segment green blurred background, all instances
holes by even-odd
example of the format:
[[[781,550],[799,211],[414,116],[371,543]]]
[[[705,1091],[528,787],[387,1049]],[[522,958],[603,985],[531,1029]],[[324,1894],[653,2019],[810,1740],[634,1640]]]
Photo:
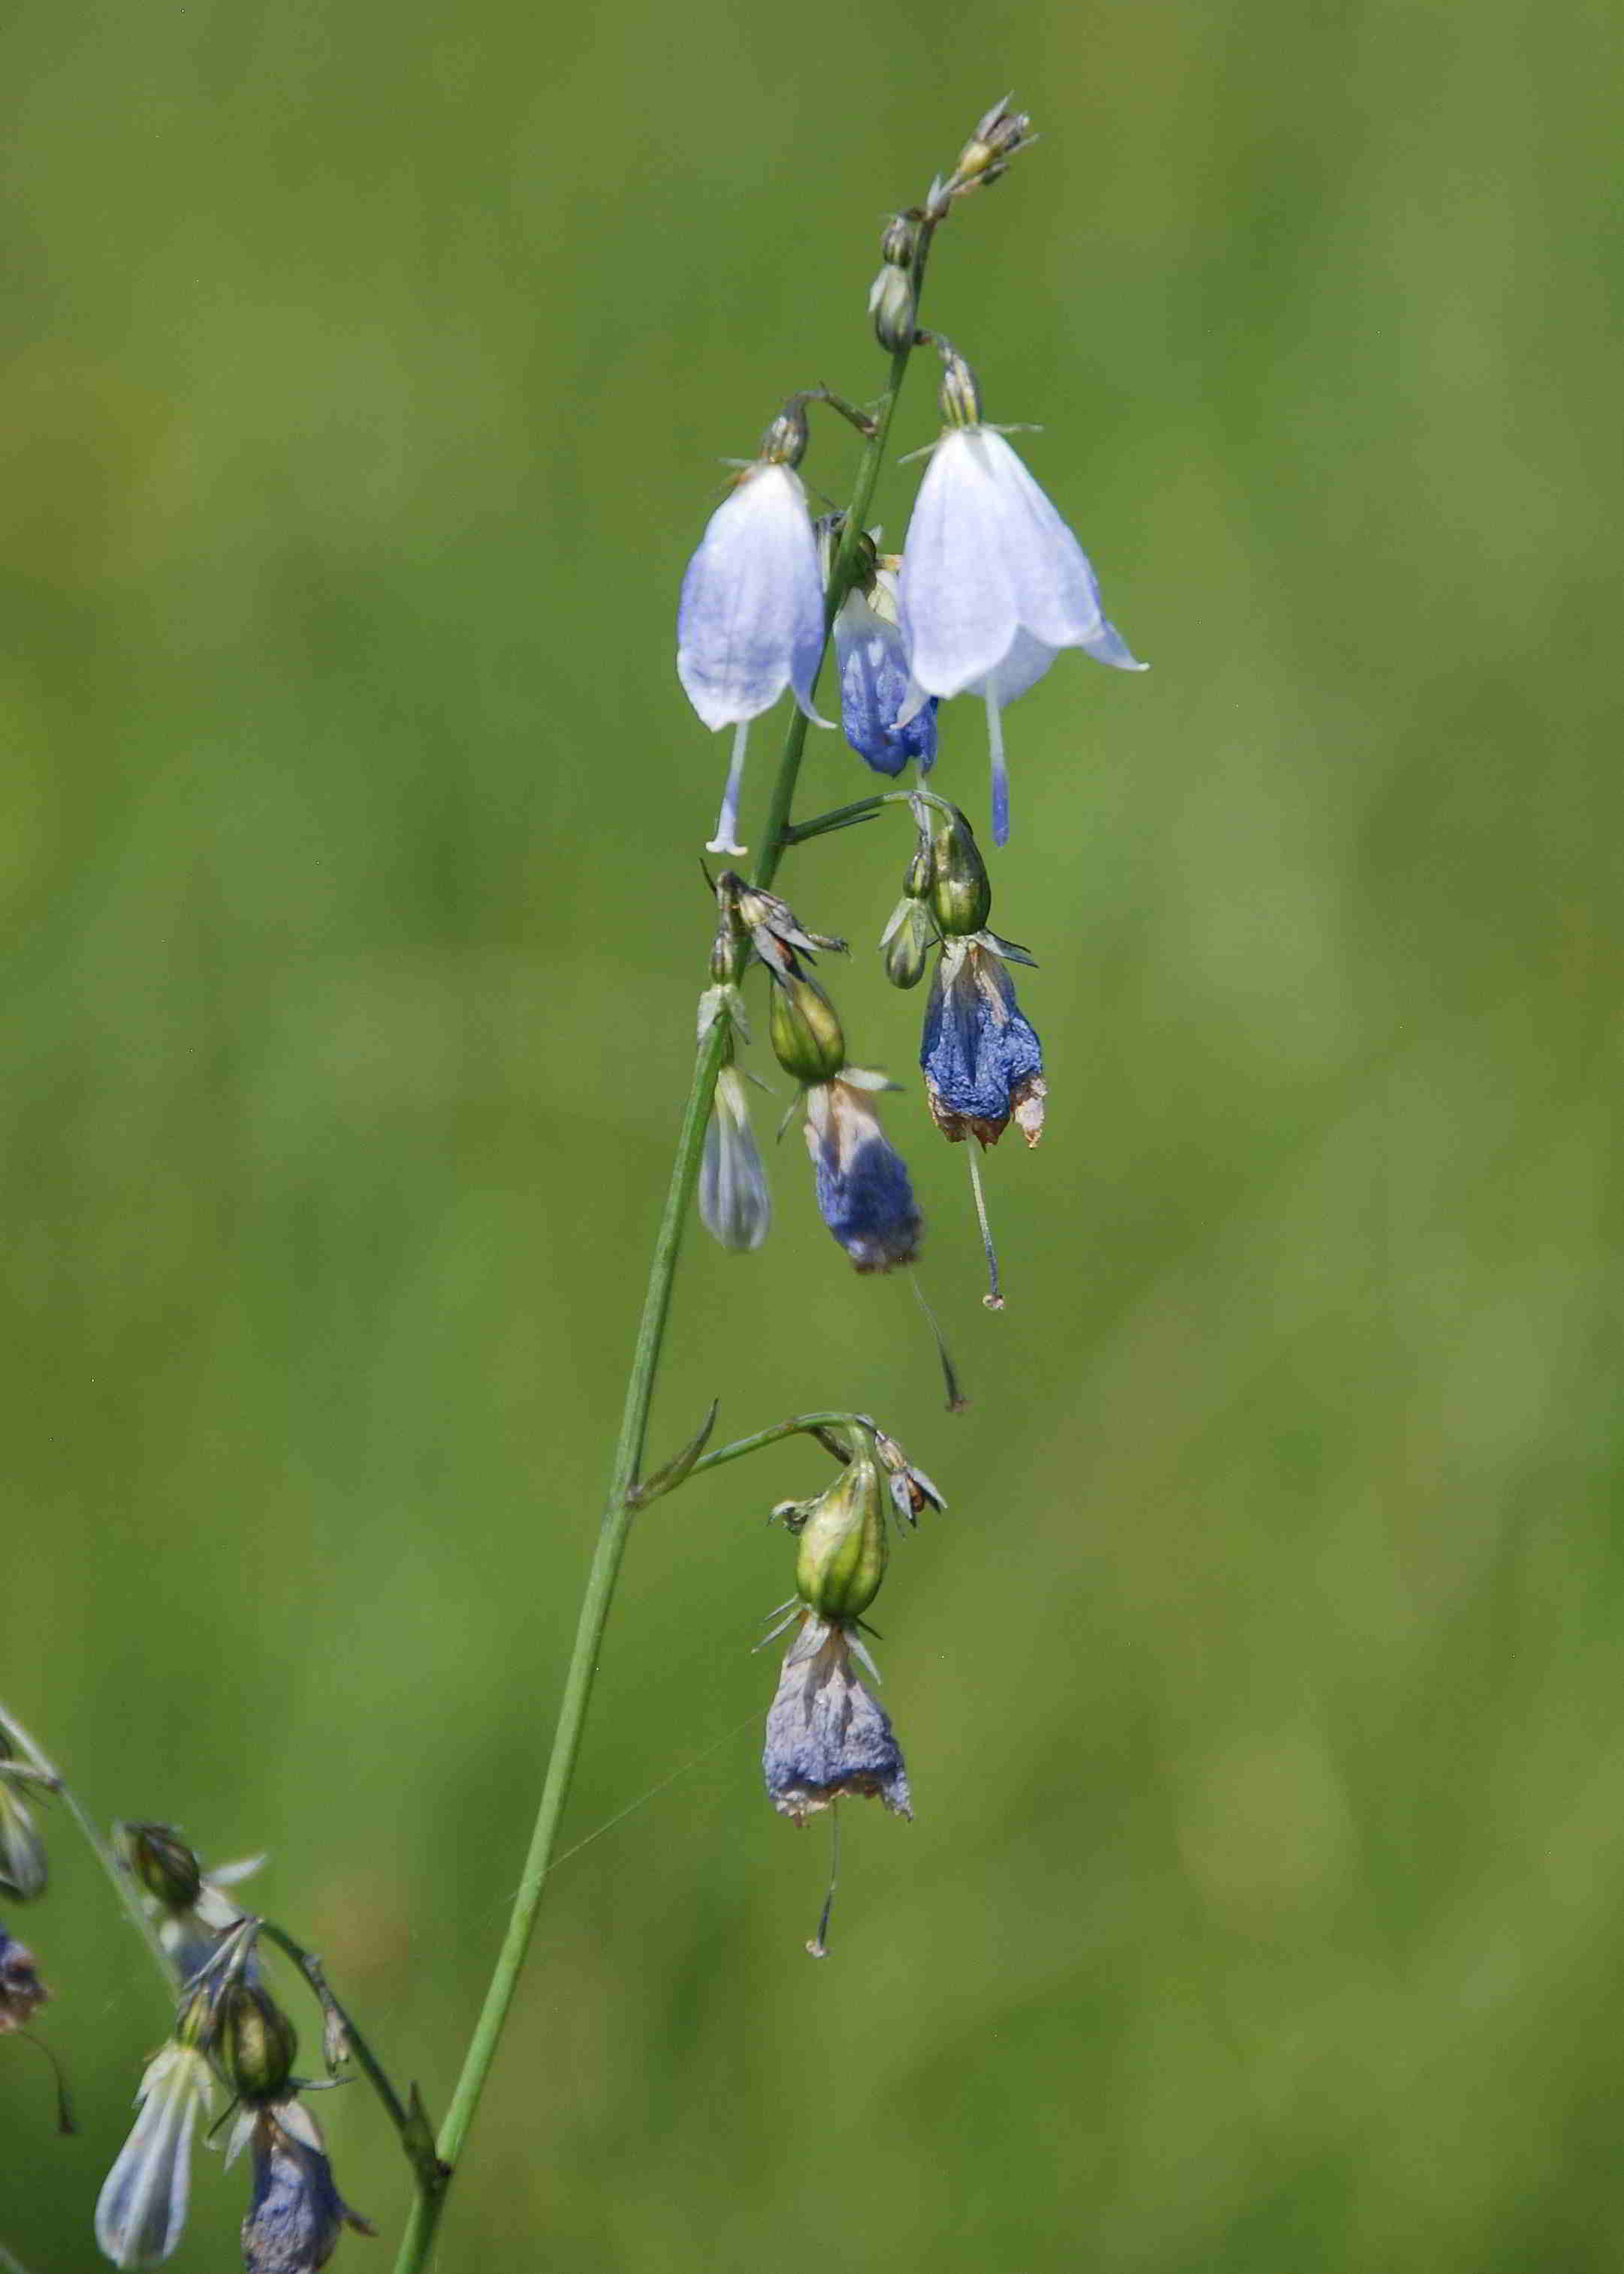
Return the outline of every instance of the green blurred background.
[[[11,11],[2,369],[8,1516],[1,1696],[56,1751],[98,1814],[181,1824],[207,1857],[269,1848],[259,1899],[324,1954],[402,2072],[442,2109],[518,1874],[689,1060],[710,917],[695,861],[726,760],[681,699],[673,632],[681,570],[718,494],[785,393],[823,380],[856,397],[881,384],[864,298],[886,210],[917,196],[1006,86],[1043,145],[952,220],[931,267],[927,320],[978,365],[994,418],[1042,422],[1021,447],[1094,558],[1137,681],[1065,657],[1009,717],[1017,832],[994,918],[1043,967],[1022,985],[1051,1058],[1049,1133],[989,1157],[1011,1304],[979,1302],[965,1166],[929,1127],[914,1069],[919,998],[884,987],[872,943],[896,897],[906,825],[796,854],[785,886],[808,919],[860,944],[838,977],[858,1054],[910,1083],[891,1105],[930,1220],[928,1280],[975,1397],[942,1412],[934,1355],[902,1280],[860,1280],[823,1232],[793,1134],[776,1163],[778,1224],[765,1251],[732,1258],[696,1238],[680,1283],[655,1450],[714,1396],[735,1434],[798,1404],[880,1412],[952,1503],[900,1551],[876,1620],[919,1811],[912,1827],[851,1811],[831,1962],[803,1945],[823,1889],[821,1827],[797,1835],[759,1789],[756,1636],[790,1552],[762,1526],[823,1457],[793,1447],[660,1506],[634,1538],[563,1864],[449,2218],[441,2269],[942,2269],[1007,2274],[1614,2268],[1624,2228],[1624,1575],[1619,1478],[1616,25],[1602,7],[1162,0],[1086,11],[839,0],[818,13],[350,1]],[[142,2058],[163,2027],[155,1982],[58,1815],[49,1899],[4,1915],[36,1949],[81,2134],[53,2137],[43,2064],[1,2044],[1,2240],[34,2274],[78,2274]],[[406,2190],[364,2089],[323,2104],[343,2190],[387,2239],[340,2263],[390,2263]],[[183,2270],[233,2263],[241,2175],[202,2170]],[[972,703],[947,715],[939,783],[986,807],[983,726]],[[869,778],[834,736],[814,738],[802,809],[864,794]],[[855,448],[831,421],[806,465],[837,502]],[[928,373],[911,378],[898,447],[935,431]],[[899,537],[918,468],[890,471],[879,516]]]

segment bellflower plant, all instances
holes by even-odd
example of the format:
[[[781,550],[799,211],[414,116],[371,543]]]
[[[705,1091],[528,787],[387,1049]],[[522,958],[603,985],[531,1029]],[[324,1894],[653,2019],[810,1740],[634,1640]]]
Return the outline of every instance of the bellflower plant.
[[[25,1900],[47,1892],[34,1796],[59,1803],[87,1838],[160,1977],[173,2034],[142,2074],[136,2120],[102,2186],[94,2220],[100,2248],[118,2266],[154,2265],[174,2251],[188,2215],[192,2146],[221,2081],[238,2108],[231,2152],[252,2150],[252,2194],[241,2236],[248,2274],[319,2274],[354,2215],[343,2202],[294,2065],[298,2039],[263,1977],[262,1946],[292,1965],[320,2007],[328,2081],[354,2066],[395,2133],[414,2189],[394,2274],[425,2274],[519,1985],[577,1767],[614,1592],[636,1513],[693,1480],[793,1439],[811,1438],[840,1465],[827,1490],[774,1509],[797,1545],[794,1592],[767,1639],[793,1631],[767,1717],[762,1768],[772,1807],[796,1824],[827,1816],[838,1842],[841,1801],[875,1797],[893,1816],[912,1814],[911,1782],[865,1641],[866,1615],[888,1576],[891,1525],[912,1529],[943,1496],[868,1412],[803,1411],[712,1449],[717,1404],[674,1454],[650,1461],[650,1419],[690,1213],[735,1254],[757,1254],[771,1221],[767,1181],[747,1111],[748,990],[764,982],[768,1044],[795,1090],[823,1223],[865,1281],[914,1262],[923,1226],[908,1169],[882,1128],[876,1098],[895,1084],[852,1062],[821,957],[844,953],[844,941],[807,927],[772,888],[787,855],[908,808],[919,834],[883,942],[885,976],[901,990],[931,978],[921,1058],[929,1111],[969,1161],[996,1306],[1000,1299],[976,1161],[1012,1121],[1034,1143],[1046,1095],[1041,1055],[1007,966],[1031,958],[989,930],[992,879],[962,812],[924,782],[938,756],[938,703],[963,691],[984,697],[993,748],[995,840],[1009,831],[1001,713],[1069,645],[1121,669],[1139,668],[1103,614],[1093,572],[1075,538],[981,407],[964,359],[917,322],[932,245],[957,211],[1001,179],[1031,139],[1029,120],[1003,102],[980,118],[951,168],[887,222],[867,313],[890,367],[868,410],[818,386],[793,393],[714,513],[687,568],[677,609],[680,685],[706,727],[733,729],[733,749],[710,852],[739,857],[748,730],[787,689],[794,697],[749,874],[723,870],[668,1189],[648,1270],[605,1504],[580,1608],[528,1854],[447,2112],[435,2127],[414,2085],[401,2090],[310,1950],[224,1892],[250,1865],[207,1875],[189,1844],[163,1822],[124,1822],[113,1845],[15,1718],[0,1710],[0,1889]],[[877,555],[868,524],[907,368],[921,342],[943,351],[945,432],[934,447],[899,562]],[[795,805],[818,679],[832,649],[846,737],[873,772],[901,786],[797,820]],[[815,526],[801,475],[814,406],[842,418],[862,439],[846,508]],[[841,1365],[877,1365],[891,1350],[884,1291],[842,1279]],[[0,2030],[17,2030],[45,1994],[27,1952],[0,1929]],[[780,1289],[760,1287],[751,1306],[766,1352],[803,1366],[807,1343]],[[950,1411],[966,1404],[942,1347]],[[827,1954],[828,1897],[811,1951]],[[537,2256],[530,2238],[512,2237],[511,2258]]]
[[[898,609],[914,681],[913,705],[967,691],[981,695],[986,704],[992,769],[993,839],[1001,847],[1010,836],[1009,789],[1002,726],[1002,710],[1041,679],[1061,650],[1072,645],[1116,669],[1144,670],[1103,614],[1097,580],[1077,539],[1000,431],[981,423],[979,391],[964,360],[941,342],[947,367],[939,396],[948,428],[936,445],[910,520],[899,580]]]

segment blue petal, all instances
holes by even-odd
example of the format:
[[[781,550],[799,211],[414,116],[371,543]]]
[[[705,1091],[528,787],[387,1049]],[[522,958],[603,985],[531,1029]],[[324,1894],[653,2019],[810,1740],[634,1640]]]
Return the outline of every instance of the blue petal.
[[[916,1253],[922,1225],[905,1162],[883,1136],[868,1137],[853,1151],[843,1172],[828,1148],[821,1148],[816,1159],[816,1201],[824,1223],[860,1271],[886,1270],[911,1260]]]
[[[873,770],[896,777],[910,760],[918,760],[921,772],[929,771],[936,752],[936,699],[931,697],[904,727],[896,723],[908,695],[910,678],[904,644],[898,629],[865,606],[853,614],[844,609],[836,627],[843,730],[849,743]]]
[[[1013,984],[1001,962],[984,951],[972,951],[951,983],[944,986],[939,966],[926,1009],[921,1063],[933,1096],[943,1111],[968,1118],[1001,1124],[1010,1119],[1016,1087],[1042,1071],[1041,1049],[1036,1032],[1017,1005]],[[975,976],[978,966],[982,980],[990,982],[998,999],[996,1005]]]

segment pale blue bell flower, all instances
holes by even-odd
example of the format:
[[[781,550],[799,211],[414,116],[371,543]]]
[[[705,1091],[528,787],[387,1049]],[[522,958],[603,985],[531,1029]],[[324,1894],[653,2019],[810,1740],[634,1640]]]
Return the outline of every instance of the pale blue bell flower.
[[[751,1252],[763,1246],[771,1225],[771,1201],[766,1175],[750,1124],[743,1080],[735,1068],[725,1067],[718,1076],[712,1112],[706,1130],[698,1189],[698,1204],[703,1223],[723,1247],[736,1252]]]
[[[147,2067],[138,2095],[139,2114],[101,2191],[95,2211],[95,2234],[100,2249],[119,2268],[134,2268],[159,2264],[174,2252],[184,2233],[189,2201],[192,2150],[198,2119],[210,2109],[213,2082],[207,2057],[197,2045],[171,2041]]]
[[[1040,680],[1061,649],[1076,645],[1100,662],[1124,670],[1144,670],[1103,614],[1097,579],[1074,535],[1004,436],[989,426],[970,423],[951,427],[936,444],[916,500],[906,542],[898,587],[899,618],[914,677],[913,705],[970,691],[982,696],[987,705],[992,764],[993,837],[1000,847],[1009,840],[1009,797],[1001,710]]]
[[[741,858],[747,849],[735,841],[748,723],[773,704],[787,686],[808,717],[823,725],[811,705],[811,692],[823,647],[824,604],[816,537],[801,481],[790,465],[763,459],[748,468],[711,519],[685,574],[679,608],[678,672],[685,690],[702,720],[713,730],[735,727],[733,753],[716,833],[707,850]]]
[[[923,1227],[905,1162],[885,1137],[868,1092],[880,1077],[853,1078],[858,1070],[847,1069],[846,1076],[808,1088],[805,1094],[807,1145],[815,1167],[816,1202],[823,1222],[861,1273],[885,1272],[915,1259]]]
[[[895,573],[882,567],[877,572],[872,594],[853,590],[835,620],[833,636],[841,695],[841,726],[848,743],[875,772],[895,778],[911,759],[917,759],[921,775],[934,764],[937,748],[936,701],[929,698],[900,724],[900,715],[907,704],[911,684],[907,652],[897,619]]]
[[[348,2206],[338,2193],[320,2128],[295,2096],[263,2106],[244,2110],[228,2160],[247,2137],[252,2148],[253,2177],[250,2207],[242,2226],[244,2262],[249,2274],[320,2274],[333,2255],[345,2225],[369,2235],[375,2230]]]

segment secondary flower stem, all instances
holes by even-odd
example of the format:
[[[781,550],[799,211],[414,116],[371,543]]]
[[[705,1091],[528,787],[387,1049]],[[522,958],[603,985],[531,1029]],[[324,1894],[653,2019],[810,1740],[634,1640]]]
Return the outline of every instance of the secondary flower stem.
[[[823,1428],[840,1427],[871,1427],[868,1417],[849,1412],[817,1412],[798,1415],[716,1449],[697,1460],[688,1473],[690,1477],[746,1457],[796,1434],[816,1434]]]
[[[385,2069],[346,2008],[340,2002],[328,1984],[320,1958],[271,1921],[260,1917],[257,1922],[259,1933],[282,1951],[299,1969],[322,2008],[323,2015],[334,2017],[342,2029],[346,2052],[352,2055],[383,2105],[399,2135],[402,2148],[422,2189],[438,2191],[445,2178],[435,2154],[432,2133],[414,2092],[410,2106],[402,2103]]]
[[[445,2180],[432,2191],[420,2185],[397,2256],[395,2274],[420,2274],[432,2243],[448,2191],[502,2036],[530,1942],[578,1757],[605,1630],[634,1514],[633,1505],[682,1238],[691,1209],[712,1096],[730,1040],[725,1022],[718,1022],[699,1048],[645,1292],[605,1507],[586,1583],[535,1825],[504,1938],[436,2145]],[[856,579],[860,539],[876,487],[911,345],[893,354],[887,395],[865,446],[826,591],[823,653],[826,657],[835,616]],[[785,849],[808,722],[798,709],[791,720],[775,780],[753,881],[761,889],[771,885]],[[922,225],[913,272],[915,296],[921,285],[931,230]],[[695,1465],[715,1465],[731,1449]]]

